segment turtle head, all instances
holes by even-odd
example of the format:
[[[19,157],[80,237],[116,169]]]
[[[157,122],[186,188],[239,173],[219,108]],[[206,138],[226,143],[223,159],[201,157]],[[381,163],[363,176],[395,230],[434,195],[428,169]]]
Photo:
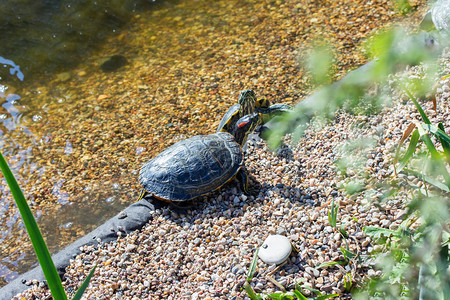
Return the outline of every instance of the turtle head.
[[[238,100],[238,103],[240,107],[239,111],[239,115],[240,117],[251,114],[254,112],[255,106],[256,100],[257,102],[256,96],[253,90],[244,90],[240,92]]]
[[[261,114],[257,113],[253,113],[253,114],[246,115],[238,120],[235,126],[231,132],[235,139],[237,143],[241,145],[241,147],[244,145],[247,140],[249,134],[254,131],[261,121]]]

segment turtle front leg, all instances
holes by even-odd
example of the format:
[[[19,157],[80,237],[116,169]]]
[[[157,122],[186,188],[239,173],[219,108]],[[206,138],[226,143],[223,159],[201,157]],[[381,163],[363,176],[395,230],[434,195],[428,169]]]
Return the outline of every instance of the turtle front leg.
[[[239,180],[242,191],[247,195],[253,195],[257,193],[257,190],[254,188],[249,186],[249,182],[248,175],[245,170],[241,169],[237,175],[237,179]]]
[[[238,179],[242,190],[245,194],[249,194],[248,176],[245,171],[241,169],[237,175],[237,179]]]

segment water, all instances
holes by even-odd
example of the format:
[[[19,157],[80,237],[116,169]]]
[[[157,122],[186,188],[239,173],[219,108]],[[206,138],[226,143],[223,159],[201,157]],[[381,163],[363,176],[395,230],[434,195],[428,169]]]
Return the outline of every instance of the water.
[[[119,1],[54,1],[37,2],[23,0],[7,2],[0,7],[0,44],[5,46],[0,49],[0,149],[9,163],[33,210],[51,251],[55,252],[91,230],[136,200],[139,196],[138,171],[143,163],[178,140],[194,135],[214,132],[222,115],[229,106],[236,103],[239,90],[252,87],[259,96],[278,102],[295,103],[308,93],[308,80],[299,64],[299,57],[308,46],[309,35],[322,35],[334,38],[333,26],[302,24],[303,20],[311,20],[310,14],[332,16],[337,7],[349,6],[363,20],[373,13],[353,0],[342,0],[343,4],[321,7],[321,1],[202,0],[176,1]],[[10,281],[35,264],[34,254],[9,191],[2,178],[0,185],[0,285]],[[337,57],[339,72],[364,62],[364,55],[345,45]],[[347,28],[339,28],[338,33],[347,44],[364,36],[356,24]]]
[[[89,123],[82,131],[67,133],[67,128],[71,127],[70,121],[83,122],[90,118],[77,118],[86,105],[77,105],[74,101],[84,91],[72,89],[70,77],[66,83],[59,80],[78,66],[111,37],[117,36],[138,12],[143,13],[172,5],[175,1],[77,1],[24,1],[4,1],[0,9],[1,47],[0,54],[0,148],[10,165],[34,212],[51,252],[55,252],[92,229],[131,203],[138,197],[135,180],[136,166],[126,175],[122,174],[123,170],[109,172],[101,169],[106,164],[91,166],[98,169],[99,176],[95,179],[88,175],[85,181],[75,174],[64,174],[72,167],[66,167],[76,161],[77,144],[73,144],[71,137],[75,135],[84,135],[83,131],[89,130]],[[37,263],[19,214],[6,183],[2,177],[0,184],[0,287]],[[130,179],[123,185],[124,176]],[[83,166],[76,171],[83,174]],[[102,71],[96,67],[94,74]],[[124,156],[117,161],[128,160]],[[65,131],[64,138],[59,134]]]

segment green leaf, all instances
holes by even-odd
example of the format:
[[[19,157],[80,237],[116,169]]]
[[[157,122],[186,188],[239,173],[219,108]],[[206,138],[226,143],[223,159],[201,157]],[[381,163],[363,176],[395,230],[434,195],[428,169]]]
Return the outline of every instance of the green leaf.
[[[323,295],[315,298],[312,300],[321,300],[328,299],[332,298],[337,297],[340,295],[338,294],[332,294],[328,295]]]
[[[431,123],[423,109],[421,107],[417,100],[414,96],[409,90],[404,83],[400,80],[397,80],[404,91],[413,102],[420,114],[423,120],[426,124],[431,124]]]
[[[313,83],[320,85],[329,83],[331,78],[332,72],[332,64],[333,56],[331,51],[329,47],[325,45],[320,46],[315,48],[308,56],[304,63],[312,76]]]
[[[344,225],[345,224],[341,224],[340,231],[341,235],[345,238],[349,238],[349,236],[346,231]]]
[[[246,279],[248,283],[249,282],[251,281],[254,275],[255,270],[257,265],[258,256],[259,248],[256,249],[253,259],[249,268],[248,274]]]
[[[255,293],[253,289],[248,282],[245,282],[244,284],[244,288],[246,291],[248,295],[251,300],[261,300],[263,299],[260,295]]]
[[[352,278],[351,273],[347,273],[344,277],[343,280],[344,278],[344,286],[346,291],[349,292],[351,290],[352,286]]]
[[[438,167],[445,180],[445,184],[450,188],[450,175],[448,172],[446,167],[429,136],[424,131],[427,130],[438,135],[438,137],[443,137],[446,141],[450,141],[450,139],[445,133],[435,126],[431,125],[423,124],[425,125],[416,124],[419,130],[422,139],[425,143],[430,153],[432,158],[438,163]]]
[[[61,280],[58,274],[49,252],[41,233],[32,213],[22,192],[16,180],[2,154],[0,152],[0,167],[10,188],[15,201],[18,207],[26,228],[36,254],[53,297],[56,300],[66,300],[67,297],[63,288]]]
[[[396,232],[392,230],[384,228],[377,227],[371,226],[367,226],[363,228],[363,231],[372,238],[375,239],[380,239],[382,235],[383,236],[388,237],[394,235],[396,235]]]
[[[345,258],[350,260],[354,257],[356,257],[354,256],[356,255],[351,252],[347,250],[342,247],[340,247],[343,254]]]
[[[420,137],[418,130],[415,130],[412,135],[410,141],[408,148],[405,154],[401,160],[400,161],[399,165],[396,169],[397,172],[399,172],[404,168],[411,158],[415,151],[416,150],[418,141]],[[400,147],[400,145],[399,145],[396,156],[396,161]]]
[[[441,190],[446,192],[450,192],[450,189],[443,183],[429,176],[423,174],[419,172],[406,168],[403,170],[408,174],[410,174],[422,179],[423,180],[436,187],[437,188],[441,189]]]
[[[287,300],[296,299],[293,297],[296,297],[294,293],[292,292],[280,293],[282,292],[275,292],[277,293],[272,293],[267,295],[270,299],[277,300]]]
[[[296,286],[296,288],[293,292],[295,296],[299,299],[304,300],[308,300],[307,297],[304,296],[297,288]]]
[[[423,124],[426,126],[422,126],[421,124],[416,124],[417,128],[418,128],[421,139],[423,140],[427,147],[430,153],[432,158],[437,159],[439,159],[440,158],[438,153],[433,143],[430,138],[426,132],[427,128],[428,130],[427,124]]]
[[[422,127],[432,133],[446,144],[447,149],[448,149],[450,142],[450,138],[445,132],[444,127],[441,122],[440,124],[439,122],[438,126],[429,124],[422,124]]]
[[[318,290],[305,285],[301,285],[300,287],[304,289],[306,289],[314,293],[319,296],[322,296],[322,293]]]
[[[328,261],[330,262],[325,262],[319,265],[317,268],[325,268],[330,266],[339,265],[347,265],[347,262],[339,261]]]
[[[445,157],[446,157],[448,163],[450,163],[450,143],[446,138],[439,136],[438,136],[443,148]],[[447,137],[449,136],[445,134],[445,129],[442,123],[440,123],[439,122],[438,127]],[[449,138],[450,140],[450,137]]]
[[[80,300],[83,294],[88,286],[91,279],[94,273],[97,266],[94,266],[77,291],[73,297],[72,300]]]
[[[336,227],[337,222],[337,218],[338,206],[335,205],[334,200],[335,199],[332,199],[331,208],[328,212],[328,218],[329,222],[332,227]]]

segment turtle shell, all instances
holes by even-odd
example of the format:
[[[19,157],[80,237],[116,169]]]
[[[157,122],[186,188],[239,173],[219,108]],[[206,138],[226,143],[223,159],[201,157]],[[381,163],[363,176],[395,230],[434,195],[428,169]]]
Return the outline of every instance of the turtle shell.
[[[200,196],[210,193],[224,185],[227,182],[234,178],[243,165],[244,158],[240,147],[231,134],[224,132],[213,134],[196,136],[176,143],[142,166],[139,177],[140,182],[149,194],[161,200],[170,201],[187,201]]]

